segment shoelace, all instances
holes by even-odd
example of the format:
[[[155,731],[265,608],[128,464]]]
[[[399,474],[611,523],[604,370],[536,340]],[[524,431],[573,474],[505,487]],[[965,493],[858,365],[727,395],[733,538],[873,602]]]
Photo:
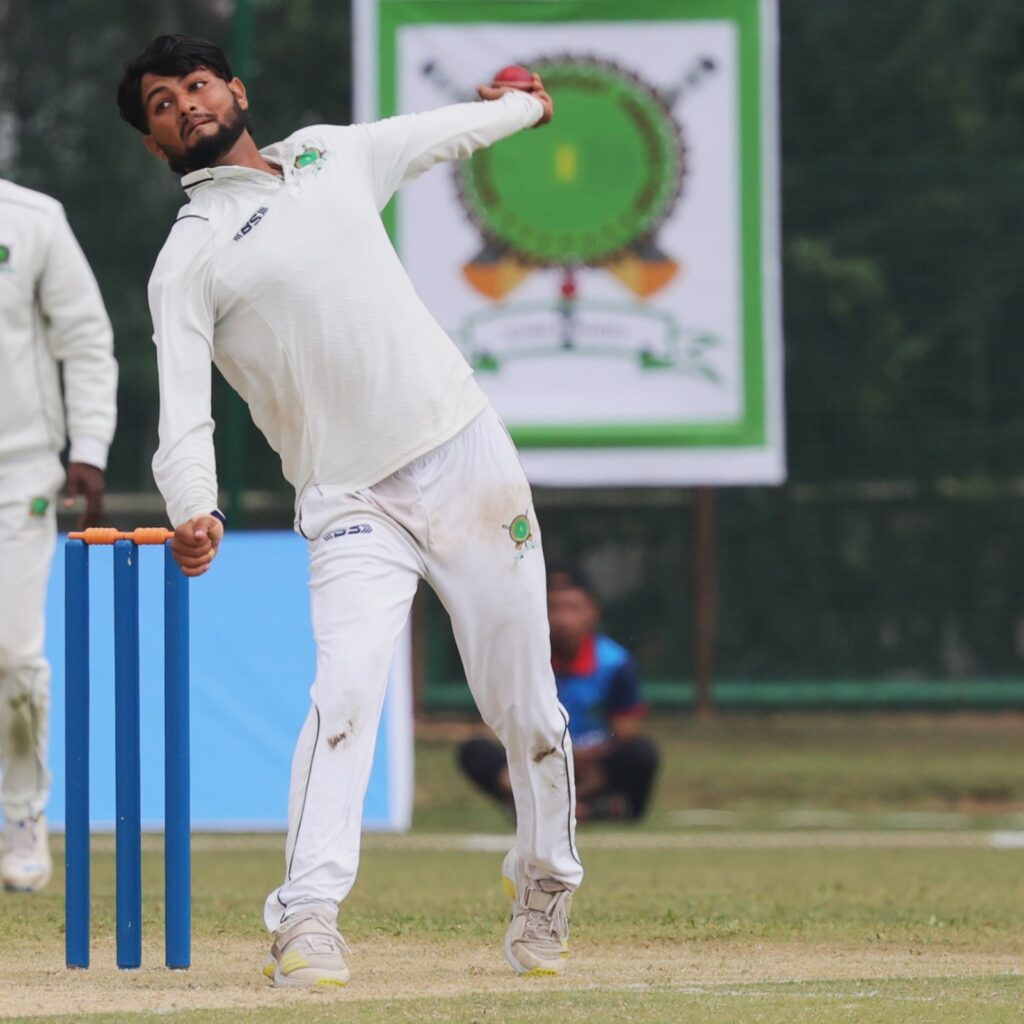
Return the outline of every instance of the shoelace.
[[[544,911],[528,910],[525,934],[534,941],[546,941],[553,938],[559,945],[568,933],[568,905],[570,893],[564,890],[554,894]]]
[[[299,937],[299,941],[307,947],[308,953],[319,953],[332,954],[340,951],[344,953],[349,952],[348,947],[342,938],[331,935],[317,934],[305,934]]]
[[[349,954],[350,950],[342,935],[334,926],[322,918],[315,916],[311,919],[321,926],[321,930],[314,932],[303,932],[296,936],[294,940],[304,944],[310,953],[329,953],[340,952],[344,954]]]

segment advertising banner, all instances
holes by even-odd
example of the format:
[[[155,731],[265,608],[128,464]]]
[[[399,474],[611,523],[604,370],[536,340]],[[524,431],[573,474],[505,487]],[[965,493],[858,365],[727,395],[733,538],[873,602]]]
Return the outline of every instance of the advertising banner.
[[[195,831],[274,831],[286,829],[292,752],[310,705],[310,690],[316,670],[316,651],[311,629],[307,545],[297,534],[232,532],[224,539],[212,572],[190,583],[191,751],[191,812]],[[91,743],[90,797],[92,825],[98,830],[112,829],[115,821],[114,689],[112,548],[98,547],[90,551]],[[364,807],[364,829],[392,831],[410,828],[413,794],[413,740],[411,678],[411,633],[407,628],[399,639],[392,665]],[[160,830],[164,818],[163,649],[163,551],[140,549],[140,665],[141,815],[145,829]],[[61,538],[48,585],[46,654],[53,667],[50,756],[53,783],[47,813],[51,825],[62,830],[65,817],[64,558]]]

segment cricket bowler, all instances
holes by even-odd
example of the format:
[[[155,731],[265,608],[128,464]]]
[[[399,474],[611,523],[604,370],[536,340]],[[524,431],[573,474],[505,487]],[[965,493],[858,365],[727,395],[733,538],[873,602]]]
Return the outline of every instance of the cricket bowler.
[[[217,489],[211,410],[211,362],[243,398],[296,490],[295,529],[308,541],[312,622],[318,653],[310,707],[293,756],[284,880],[265,900],[264,919],[274,937],[265,973],[278,986],[345,985],[350,978],[336,916],[357,875],[363,802],[389,665],[420,579],[426,580],[447,607],[475,703],[506,748],[517,816],[517,837],[502,867],[515,892],[504,952],[520,974],[558,974],[567,950],[570,901],[584,874],[576,851],[572,752],[565,712],[558,702],[550,661],[544,562],[531,492],[510,438],[460,353],[419,299],[389,240],[379,214],[397,190],[440,162],[457,159],[552,118],[552,103],[537,75],[529,83],[479,87],[481,100],[367,124],[304,127],[282,141],[258,149],[249,124],[247,92],[216,45],[186,36],[160,36],[127,64],[117,93],[121,115],[143,134],[145,147],[180,176],[186,200],[156,261],[149,288],[160,383],[159,447],[152,466],[175,530],[173,553],[188,576],[209,572],[225,529]]]

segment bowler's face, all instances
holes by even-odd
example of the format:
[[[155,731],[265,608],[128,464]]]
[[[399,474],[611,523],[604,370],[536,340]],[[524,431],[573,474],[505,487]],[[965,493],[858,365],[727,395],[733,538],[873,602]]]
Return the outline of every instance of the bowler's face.
[[[211,142],[218,137],[238,137],[237,129],[248,106],[244,86],[237,78],[227,82],[206,68],[198,68],[181,77],[145,73],[141,82],[141,92],[149,130],[145,140],[147,146],[154,155],[186,167],[194,165],[193,154],[209,150]]]

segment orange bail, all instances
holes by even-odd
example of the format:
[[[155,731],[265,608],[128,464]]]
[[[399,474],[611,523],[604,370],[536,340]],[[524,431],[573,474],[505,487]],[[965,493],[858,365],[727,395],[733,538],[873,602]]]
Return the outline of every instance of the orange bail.
[[[114,528],[93,527],[82,531],[69,532],[68,539],[74,540],[82,540],[91,545],[111,545],[120,540],[134,541],[137,545],[160,545],[173,538],[173,531],[160,527],[141,527],[131,531],[120,531]]]

